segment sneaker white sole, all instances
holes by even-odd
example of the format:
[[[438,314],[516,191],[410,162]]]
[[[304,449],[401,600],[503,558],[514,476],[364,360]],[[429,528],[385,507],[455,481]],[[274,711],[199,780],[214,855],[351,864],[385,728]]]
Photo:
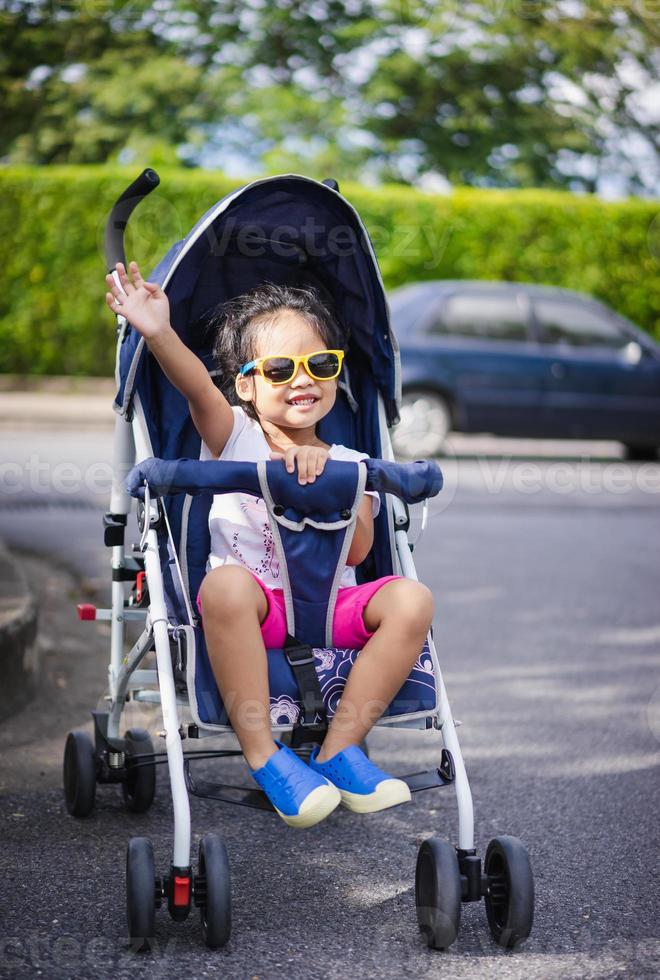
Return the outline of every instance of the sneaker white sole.
[[[353,812],[360,813],[372,813],[411,801],[411,793],[407,783],[399,779],[392,778],[381,781],[373,792],[369,794],[358,794],[340,790],[342,805]]]
[[[328,783],[326,786],[320,786],[315,789],[303,800],[298,815],[288,815],[283,813],[275,807],[276,811],[283,821],[290,826],[298,828],[308,828],[325,819],[341,802],[341,795],[335,786]]]

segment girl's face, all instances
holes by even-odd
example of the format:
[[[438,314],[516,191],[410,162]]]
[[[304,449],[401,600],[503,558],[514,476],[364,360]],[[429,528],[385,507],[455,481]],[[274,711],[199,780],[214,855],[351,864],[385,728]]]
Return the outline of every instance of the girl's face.
[[[289,383],[272,386],[257,372],[247,377],[237,377],[236,390],[242,400],[252,402],[262,424],[267,421],[283,429],[302,429],[314,427],[332,408],[336,399],[337,379],[318,381],[310,377],[301,363],[296,375]],[[285,309],[278,313],[274,324],[265,328],[257,343],[254,359],[267,356],[302,355],[326,349],[327,345],[307,320],[295,311]]]

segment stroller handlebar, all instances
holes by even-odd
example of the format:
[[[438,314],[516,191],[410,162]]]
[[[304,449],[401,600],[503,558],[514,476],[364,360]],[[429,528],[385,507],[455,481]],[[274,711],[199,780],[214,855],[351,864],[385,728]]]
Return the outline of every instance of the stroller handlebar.
[[[262,496],[257,467],[255,462],[206,461],[188,459],[168,460],[151,457],[135,465],[127,475],[126,488],[131,495],[143,500],[145,483],[153,494],[160,496],[184,493],[193,495],[203,492],[225,493],[240,492]],[[419,461],[403,464],[380,459],[369,458],[363,461],[367,468],[366,490],[391,493],[408,503],[417,503],[437,494],[443,486],[442,473],[438,465],[431,461]],[[284,493],[290,484],[291,495],[299,499],[301,490],[310,503],[320,511],[333,508],[336,499],[329,484],[349,475],[354,476],[357,463],[329,460],[323,473],[314,483],[301,487],[298,483],[296,474],[287,474],[288,479],[281,479],[284,469],[284,461],[270,461],[265,464],[267,469],[278,474],[280,491]]]
[[[146,168],[124,191],[116,201],[107,220],[105,229],[104,250],[107,268],[110,273],[114,270],[117,262],[125,263],[124,238],[124,233],[130,216],[135,207],[153,190],[159,185],[160,179],[157,173],[151,168]]]
[[[380,492],[391,493],[408,503],[418,503],[438,494],[443,485],[443,474],[437,463],[427,460],[420,460],[405,464],[379,459],[368,458],[364,462],[367,468],[367,476],[366,489]]]

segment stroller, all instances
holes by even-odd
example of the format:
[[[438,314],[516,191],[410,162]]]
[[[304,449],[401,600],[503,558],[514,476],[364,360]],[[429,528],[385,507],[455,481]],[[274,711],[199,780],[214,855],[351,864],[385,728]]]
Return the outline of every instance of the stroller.
[[[232,731],[213,676],[194,599],[203,578],[210,547],[208,516],[214,493],[239,491],[264,498],[283,575],[289,638],[284,649],[268,651],[271,721],[276,735],[304,758],[322,738],[359,651],[332,649],[332,611],[358,507],[365,489],[380,492],[372,552],[357,571],[359,583],[392,573],[417,578],[411,553],[409,504],[424,502],[424,526],[429,497],[441,490],[442,477],[436,463],[395,463],[387,430],[396,423],[400,391],[399,356],[376,259],[363,223],[334,182],[289,175],[256,180],[228,195],[207,211],[184,240],[175,243],[150,276],[169,296],[172,327],[214,374],[206,316],[216,305],[265,281],[321,287],[330,295],[341,324],[348,325],[347,363],[340,378],[336,404],[319,425],[320,438],[368,453],[363,463],[330,461],[316,483],[301,487],[278,460],[261,464],[200,460],[201,443],[184,398],[168,381],[137,331],[121,316],[117,317],[114,477],[109,512],[104,515],[104,542],[112,551],[112,606],[108,609],[79,604],[79,618],[110,621],[107,709],[93,711],[94,739],[81,730],[68,733],[63,770],[65,803],[70,814],[81,819],[92,812],[98,784],[119,783],[127,809],[145,813],[154,799],[157,764],[168,764],[175,829],[170,868],[157,875],[151,842],[144,836],[129,840],[126,869],[128,929],[134,949],[147,949],[154,934],[155,911],[164,901],[172,918],[182,920],[197,906],[206,945],[217,949],[228,942],[231,924],[230,872],[226,849],[220,835],[208,834],[201,839],[196,870],[192,865],[189,794],[252,807],[271,808],[268,799],[254,787],[227,785],[199,774],[199,763],[242,754],[236,748],[184,750],[184,745]],[[418,926],[429,947],[445,950],[457,937],[462,903],[485,900],[490,930],[497,944],[512,949],[530,934],[533,917],[533,878],[527,853],[518,838],[502,834],[489,842],[483,863],[476,852],[470,789],[431,633],[407,681],[379,721],[379,726],[437,730],[443,739],[438,768],[403,776],[413,793],[454,785],[458,809],[458,846],[436,836],[423,841],[417,856],[415,887]],[[124,259],[123,234],[131,211],[160,181],[149,168],[119,197],[108,219],[105,244],[108,269]],[[148,732],[134,727],[122,733],[122,713],[130,700],[161,705],[165,751],[156,751]],[[135,496],[140,539],[127,554],[125,538]],[[135,619],[143,630],[127,651],[127,623]],[[155,653],[155,665],[145,666],[146,657]]]

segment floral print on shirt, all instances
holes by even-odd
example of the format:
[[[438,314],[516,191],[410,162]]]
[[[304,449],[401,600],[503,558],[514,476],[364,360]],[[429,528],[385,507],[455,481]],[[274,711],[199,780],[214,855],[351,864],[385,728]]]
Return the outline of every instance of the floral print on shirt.
[[[237,560],[256,575],[260,577],[269,572],[273,579],[278,579],[280,575],[279,561],[276,556],[272,530],[268,518],[266,507],[263,499],[245,495],[240,502],[240,508],[249,520],[248,530],[253,531],[260,525],[263,542],[263,556],[255,568],[246,559],[241,547],[241,532],[245,533],[246,528],[234,525],[231,542],[232,552]]]

